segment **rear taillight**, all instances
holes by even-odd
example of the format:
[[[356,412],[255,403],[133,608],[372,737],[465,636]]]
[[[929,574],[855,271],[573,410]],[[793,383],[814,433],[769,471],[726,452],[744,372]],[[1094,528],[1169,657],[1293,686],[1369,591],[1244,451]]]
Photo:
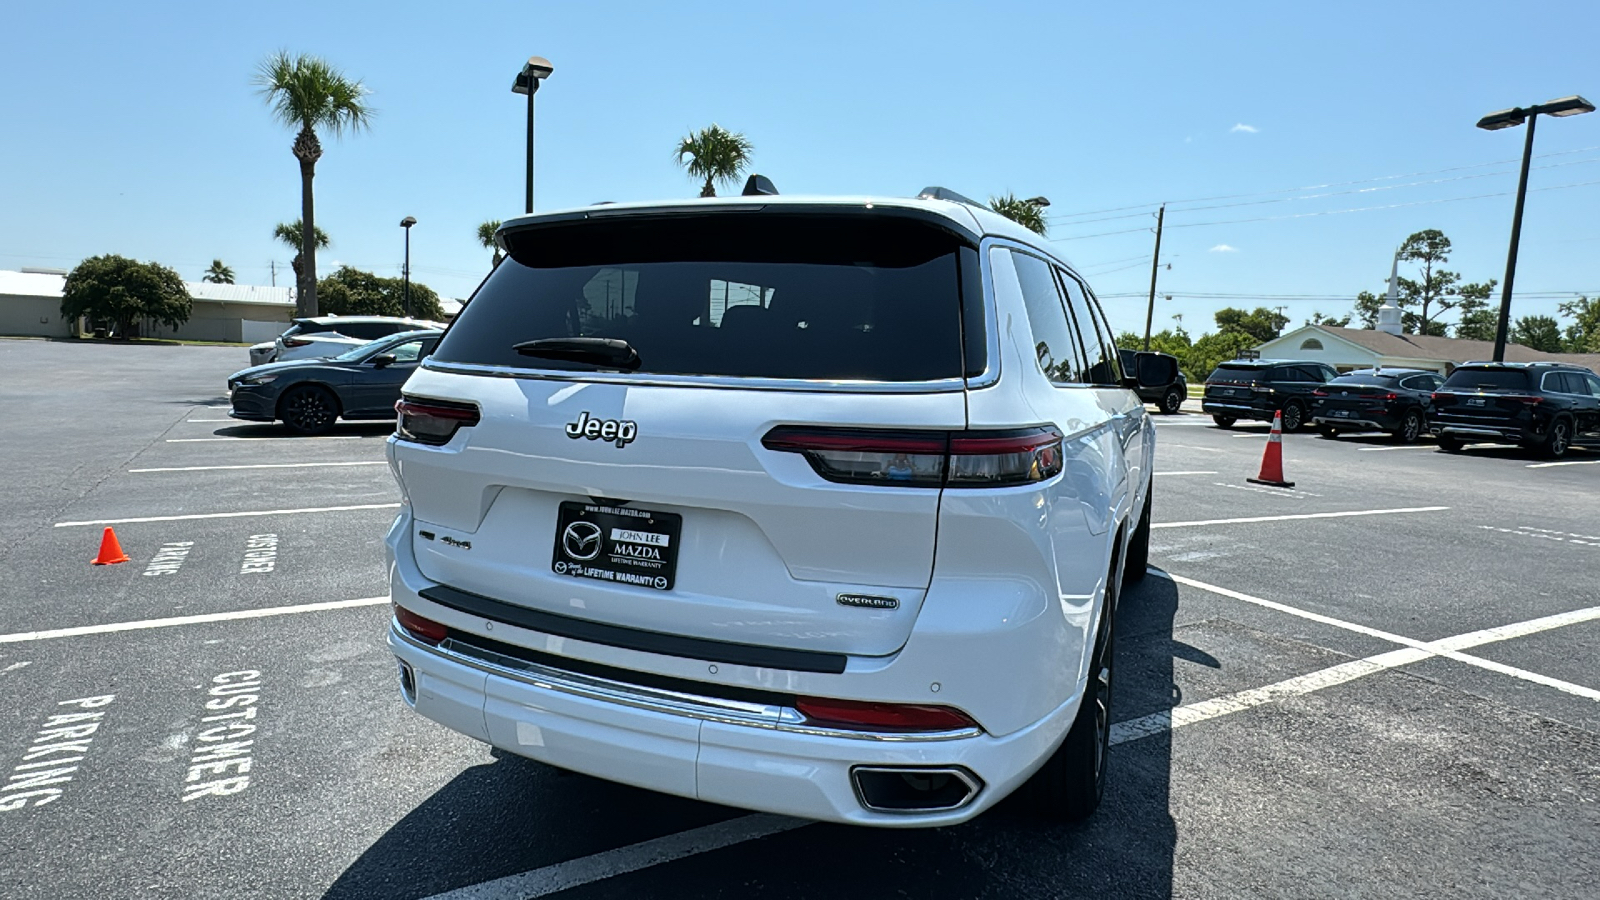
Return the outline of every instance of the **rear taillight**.
[[[1378,403],[1386,403],[1398,399],[1397,393],[1387,393],[1385,394],[1372,395],[1366,398],[1369,402]]]
[[[469,404],[411,398],[402,398],[395,406],[397,417],[396,434],[400,439],[435,446],[447,444],[460,428],[475,426],[480,420],[479,409]]]
[[[299,347],[311,345],[312,341],[306,339],[291,337],[287,337],[282,339],[285,347]]]
[[[448,635],[447,626],[423,617],[402,607],[394,606],[395,619],[405,631],[415,638],[426,643],[436,645]]]
[[[1539,405],[1544,401],[1544,398],[1539,396],[1517,396],[1509,399],[1515,399],[1528,406]]]
[[[811,724],[888,731],[943,731],[974,727],[976,722],[959,710],[944,706],[868,702],[817,698],[799,698],[795,705]]]
[[[1330,394],[1325,390],[1319,388],[1313,390],[1313,396],[1320,397],[1326,397]]]
[[[833,482],[904,487],[993,487],[1045,481],[1062,471],[1062,434],[1054,428],[1040,427],[1002,431],[897,431],[781,426],[770,431],[761,441],[768,450],[801,453],[821,477]]]

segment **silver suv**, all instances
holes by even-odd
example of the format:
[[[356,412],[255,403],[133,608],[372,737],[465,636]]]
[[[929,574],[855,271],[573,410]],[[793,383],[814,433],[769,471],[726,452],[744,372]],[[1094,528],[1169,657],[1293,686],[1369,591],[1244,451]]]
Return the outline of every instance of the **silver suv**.
[[[1119,585],[1143,573],[1148,546],[1154,433],[1089,286],[1037,236],[970,202],[931,188],[920,199],[741,197],[672,204],[611,205],[512,220],[496,238],[508,254],[405,387],[388,453],[406,501],[387,539],[395,615],[389,633],[404,701],[424,716],[513,753],[615,781],[722,804],[860,825],[933,826],[968,820],[1023,784],[1047,810],[1073,820],[1094,810],[1104,786]]]

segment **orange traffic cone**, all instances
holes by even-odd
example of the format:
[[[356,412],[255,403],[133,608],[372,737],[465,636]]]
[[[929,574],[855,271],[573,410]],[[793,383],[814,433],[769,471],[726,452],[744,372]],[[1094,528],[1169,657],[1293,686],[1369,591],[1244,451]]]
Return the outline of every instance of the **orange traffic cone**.
[[[1294,483],[1284,480],[1282,453],[1281,411],[1275,414],[1268,442],[1264,454],[1259,477],[1246,479],[1249,483],[1288,488],[1294,487]]]
[[[130,561],[129,557],[123,551],[118,540],[111,527],[105,527],[98,556],[93,562],[94,565],[116,564]]]

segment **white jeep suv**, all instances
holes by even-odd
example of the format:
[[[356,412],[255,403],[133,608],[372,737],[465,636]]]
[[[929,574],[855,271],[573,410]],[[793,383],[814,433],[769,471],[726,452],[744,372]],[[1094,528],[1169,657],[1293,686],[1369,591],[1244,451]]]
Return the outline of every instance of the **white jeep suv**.
[[[611,205],[514,219],[496,237],[508,254],[405,387],[387,453],[405,500],[387,540],[394,615],[389,632],[404,701],[422,715],[509,752],[609,780],[732,806],[852,824],[909,827],[953,824],[975,816],[1024,784],[1046,810],[1069,820],[1091,814],[1102,795],[1110,720],[1115,611],[1121,580],[1143,574],[1148,547],[1154,433],[1089,287],[1034,234],[940,188],[917,199],[736,197],[670,204]]]

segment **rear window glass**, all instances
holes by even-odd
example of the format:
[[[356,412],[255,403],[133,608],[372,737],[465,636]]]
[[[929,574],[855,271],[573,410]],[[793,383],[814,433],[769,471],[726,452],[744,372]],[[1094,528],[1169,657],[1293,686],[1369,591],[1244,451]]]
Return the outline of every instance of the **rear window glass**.
[[[1478,369],[1458,368],[1445,382],[1444,387],[1471,390],[1527,390],[1529,385],[1527,372],[1519,369]]]
[[[1247,366],[1222,363],[1216,367],[1207,379],[1208,382],[1219,381],[1254,383],[1265,381],[1267,376],[1268,369],[1260,366]]]
[[[1346,375],[1337,377],[1328,383],[1331,385],[1365,385],[1387,387],[1394,387],[1398,382],[1398,376],[1362,375]]]
[[[733,212],[704,217],[631,217],[563,224],[507,235],[512,251],[465,307],[432,356],[437,361],[534,369],[594,371],[588,364],[522,356],[512,345],[536,339],[584,336],[628,340],[640,357],[639,373],[832,380],[923,381],[963,376],[959,238],[912,219]]]

